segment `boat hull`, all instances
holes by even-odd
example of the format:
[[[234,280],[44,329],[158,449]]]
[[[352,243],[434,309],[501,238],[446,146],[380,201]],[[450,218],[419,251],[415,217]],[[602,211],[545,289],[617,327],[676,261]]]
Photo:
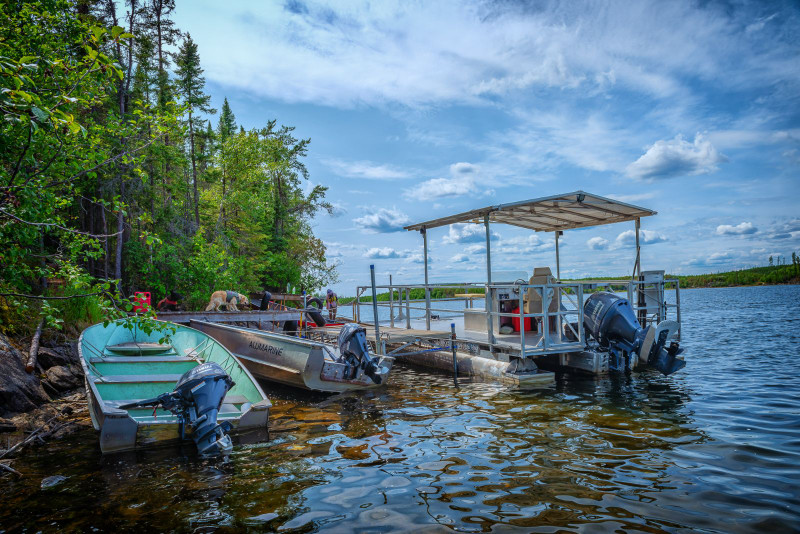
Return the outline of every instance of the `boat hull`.
[[[210,335],[229,350],[256,376],[263,379],[305,389],[326,392],[339,392],[376,387],[380,384],[376,384],[369,378],[363,375],[353,379],[347,377],[347,366],[332,359],[330,350],[324,344],[303,339],[246,328],[223,325],[199,321],[191,321],[192,327]],[[394,359],[385,356],[381,364],[381,385],[386,382]]]
[[[159,393],[172,391],[177,380],[175,374],[146,374],[160,370],[189,368],[206,360],[221,363],[236,383],[223,400],[219,411],[218,422],[229,422],[232,433],[267,427],[271,404],[257,382],[236,358],[211,338],[190,328],[179,326],[175,337],[184,342],[169,346],[169,354],[160,354],[153,350],[141,350],[138,355],[129,350],[131,343],[155,345],[150,338],[154,335],[128,331],[114,322],[109,325],[96,325],[83,332],[79,341],[79,351],[84,369],[87,400],[93,426],[100,433],[100,447],[103,454],[175,444],[181,441],[177,416],[162,409],[145,408],[119,409],[121,405],[155,396]],[[115,346],[103,345],[97,340],[113,339]],[[184,439],[191,440],[191,429],[187,429]]]

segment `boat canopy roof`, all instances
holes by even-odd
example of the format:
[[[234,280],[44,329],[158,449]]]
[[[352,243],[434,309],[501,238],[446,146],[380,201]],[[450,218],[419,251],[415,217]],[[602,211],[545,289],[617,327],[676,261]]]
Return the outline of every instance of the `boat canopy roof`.
[[[642,217],[656,215],[655,211],[580,191],[575,192],[486,207],[407,226],[405,230],[414,231],[439,227],[457,223],[483,223],[487,214],[490,222],[507,224],[537,231],[547,232],[596,226],[635,220]]]

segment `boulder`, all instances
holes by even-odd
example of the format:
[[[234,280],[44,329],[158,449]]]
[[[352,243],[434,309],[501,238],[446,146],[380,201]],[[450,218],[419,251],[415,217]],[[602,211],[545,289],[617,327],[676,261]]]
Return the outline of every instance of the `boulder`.
[[[49,401],[49,398],[42,387],[37,374],[30,374],[25,371],[26,356],[12,346],[7,337],[0,333],[0,416],[24,412],[31,410]]]
[[[55,390],[61,392],[71,390],[81,386],[83,382],[81,373],[72,366],[55,366],[48,369],[45,374],[47,383]]]
[[[52,348],[46,347],[40,347],[37,360],[42,369],[46,370],[52,367],[59,366],[67,366],[73,363],[75,363],[68,347],[61,346]]]

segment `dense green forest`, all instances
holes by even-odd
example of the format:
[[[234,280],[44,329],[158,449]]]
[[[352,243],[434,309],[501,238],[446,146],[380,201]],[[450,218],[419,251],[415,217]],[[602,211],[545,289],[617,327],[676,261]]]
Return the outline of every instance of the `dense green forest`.
[[[310,140],[294,138],[293,129],[271,121],[249,131],[239,126],[226,98],[218,114],[209,104],[198,45],[171,20],[176,0],[47,0],[0,2],[0,111],[3,119],[0,135],[0,328],[8,330],[43,317],[54,327],[64,320],[92,320],[126,311],[126,297],[137,291],[150,291],[155,302],[174,290],[181,295],[187,308],[203,304],[214,289],[235,289],[242,292],[286,288],[287,284],[312,291],[336,279],[335,269],[326,262],[324,244],[313,235],[309,221],[318,211],[332,208],[325,200],[325,186],[305,187],[309,176],[303,162]]]
[[[681,288],[720,287],[789,284],[800,284],[800,256],[793,252],[791,257],[792,263],[781,263],[781,259],[777,259],[777,264],[718,273],[695,275],[665,275],[669,278],[678,279]],[[431,290],[431,299],[452,298],[456,293],[468,293],[483,294],[485,289],[479,288],[455,288],[435,288]],[[410,290],[410,299],[417,300],[425,298],[424,289],[420,288]],[[582,279],[583,281],[600,280],[629,280],[631,277],[594,277]],[[388,291],[377,294],[377,301],[390,301],[390,295]],[[360,302],[372,302],[371,294],[360,296]],[[343,304],[351,303],[355,297],[342,297],[339,302]],[[399,291],[395,291],[393,297],[396,302],[400,299]],[[564,279],[565,282],[579,281]]]

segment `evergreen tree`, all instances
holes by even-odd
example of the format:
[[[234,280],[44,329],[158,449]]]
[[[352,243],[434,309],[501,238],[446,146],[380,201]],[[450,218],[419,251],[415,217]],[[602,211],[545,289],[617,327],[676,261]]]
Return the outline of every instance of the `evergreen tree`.
[[[198,112],[213,113],[217,112],[210,105],[210,96],[204,94],[205,81],[196,44],[187,33],[176,58],[177,74],[178,78],[176,84],[184,103],[187,107],[188,116],[190,151],[190,156],[192,171],[192,182],[194,194],[194,204],[195,222],[198,228],[200,224],[197,161],[195,143],[194,115]]]
[[[230,107],[227,98],[225,98],[220,112],[220,116],[217,128],[217,133],[220,143],[225,143],[223,142],[236,133],[236,125],[235,116]]]

